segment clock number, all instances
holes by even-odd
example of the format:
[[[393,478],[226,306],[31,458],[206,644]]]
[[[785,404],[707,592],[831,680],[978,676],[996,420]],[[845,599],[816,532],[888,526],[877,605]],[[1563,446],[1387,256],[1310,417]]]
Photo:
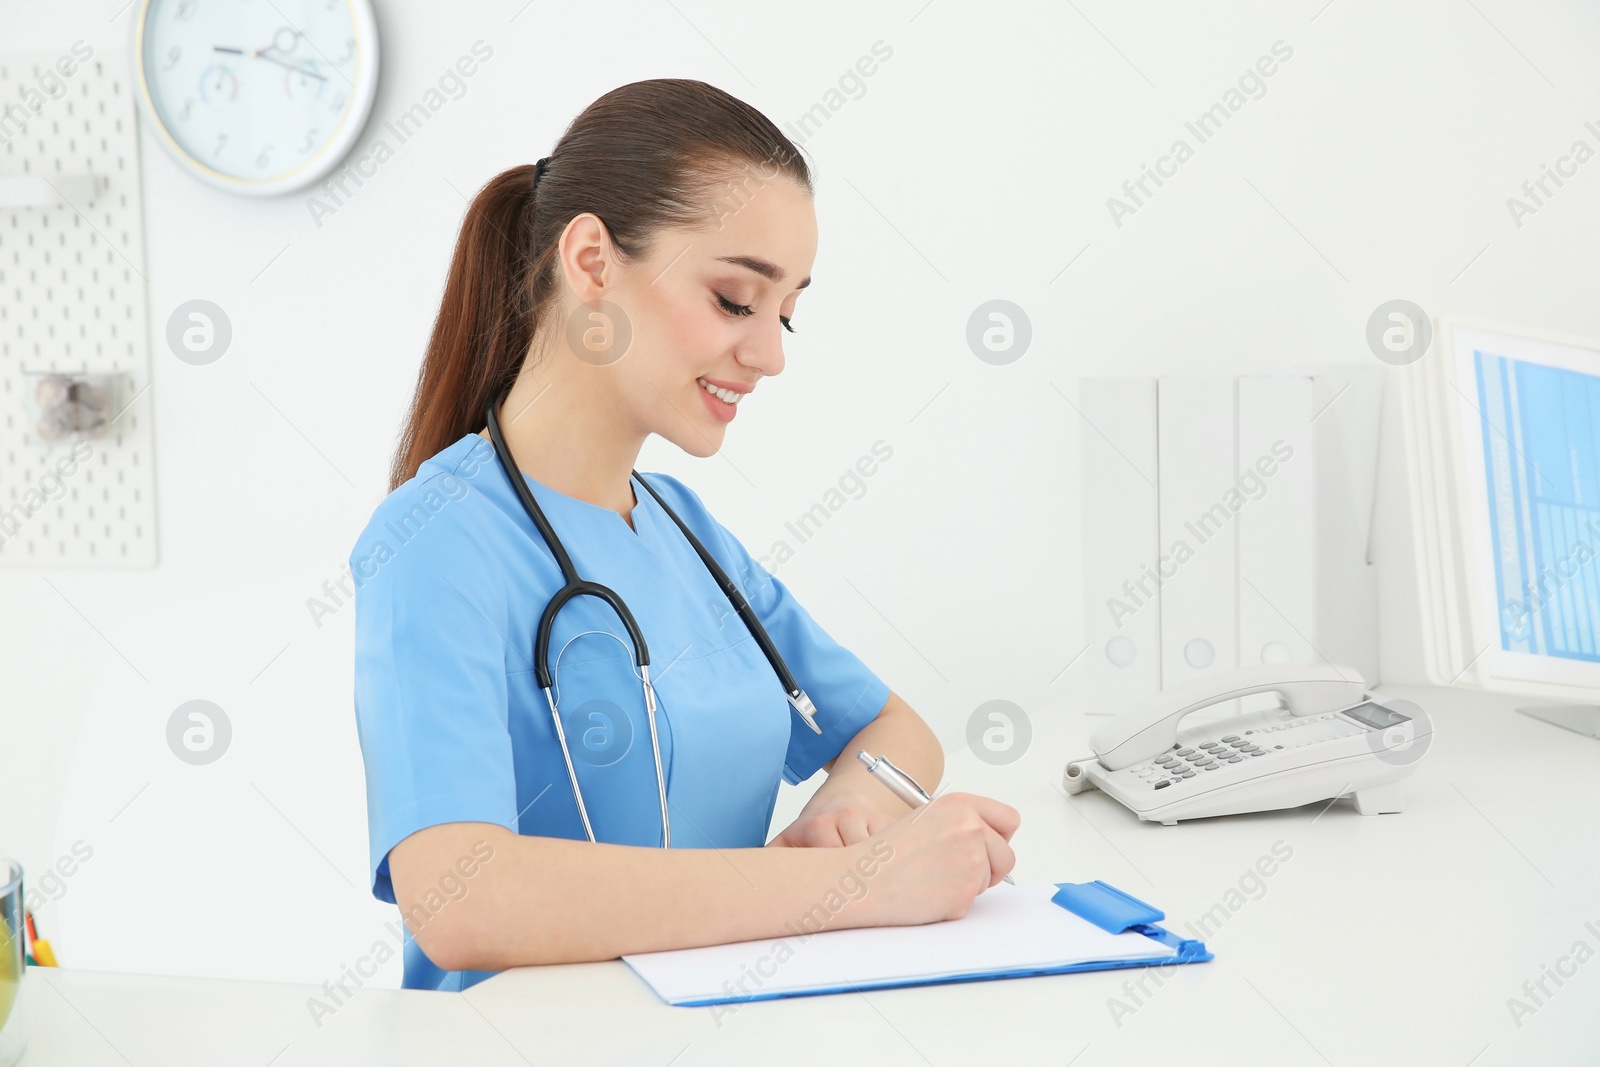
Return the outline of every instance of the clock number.
[[[310,151],[314,145],[318,130],[314,128],[307,131],[304,141],[298,150],[301,154]]]
[[[183,122],[188,122],[191,117],[194,100],[192,97],[187,97],[179,113],[179,117]]]
[[[182,21],[191,21],[194,14],[196,5],[194,0],[182,0],[174,12],[174,19]]]
[[[340,65],[352,58],[355,53],[355,41],[353,37],[346,40],[346,47],[337,60],[335,60],[336,65]]]
[[[269,164],[273,145],[269,144],[262,149],[256,160],[256,165],[258,169],[266,168]]]
[[[164,70],[170,71],[175,68],[181,58],[182,51],[180,47],[175,45],[167,52],[167,62]]]
[[[213,154],[215,156],[219,155],[227,140],[227,134],[223,133],[218,135],[218,139],[217,146]]]
[[[335,98],[330,106],[329,110],[336,114],[340,113],[343,109],[346,98],[346,95],[341,91],[338,96]]]

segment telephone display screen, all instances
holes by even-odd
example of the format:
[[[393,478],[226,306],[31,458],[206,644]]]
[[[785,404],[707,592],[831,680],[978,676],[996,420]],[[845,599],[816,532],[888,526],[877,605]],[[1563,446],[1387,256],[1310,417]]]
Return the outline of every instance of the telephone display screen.
[[[1355,707],[1343,710],[1343,714],[1374,729],[1383,730],[1398,724],[1410,721],[1411,717],[1372,702],[1366,702]]]

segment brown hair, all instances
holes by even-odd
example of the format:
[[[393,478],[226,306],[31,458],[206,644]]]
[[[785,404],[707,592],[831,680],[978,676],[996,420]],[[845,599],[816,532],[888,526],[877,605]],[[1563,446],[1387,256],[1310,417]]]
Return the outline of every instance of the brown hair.
[[[728,170],[746,164],[761,168],[760,180],[784,175],[812,192],[810,171],[795,145],[759,110],[697,79],[655,79],[627,84],[603,95],[574,119],[553,149],[534,194],[535,166],[529,163],[506,170],[482,186],[469,207],[456,244],[442,299],[390,474],[390,491],[411,478],[424,461],[482,425],[489,401],[514,381],[534,341],[537,322],[558,296],[557,242],[572,217],[590,211],[601,219],[618,251],[627,259],[649,257],[658,229],[701,225],[718,213],[717,184],[728,182]]]

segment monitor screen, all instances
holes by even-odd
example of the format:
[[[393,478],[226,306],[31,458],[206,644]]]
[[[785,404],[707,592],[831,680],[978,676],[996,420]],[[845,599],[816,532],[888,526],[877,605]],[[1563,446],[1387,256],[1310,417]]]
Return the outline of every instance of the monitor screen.
[[[1546,338],[1522,336],[1454,323],[1449,326],[1442,395],[1454,416],[1456,478],[1449,492],[1455,511],[1441,516],[1446,528],[1460,533],[1458,561],[1449,545],[1440,548],[1444,595],[1466,610],[1468,624],[1454,645],[1458,657],[1449,673],[1492,688],[1586,698],[1600,688],[1600,348]]]
[[[1532,655],[1600,663],[1600,537],[1600,376],[1559,366],[1521,361],[1491,351],[1473,350],[1483,455],[1501,650]]]

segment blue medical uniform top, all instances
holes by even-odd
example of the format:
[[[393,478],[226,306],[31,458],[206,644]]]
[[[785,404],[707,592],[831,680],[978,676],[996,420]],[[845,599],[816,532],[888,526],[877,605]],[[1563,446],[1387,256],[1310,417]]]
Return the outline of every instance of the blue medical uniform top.
[[[366,773],[372,890],[381,901],[395,903],[387,856],[397,842],[425,826],[462,821],[494,823],[528,835],[586,839],[545,699],[535,681],[532,658],[537,619],[564,580],[487,440],[473,432],[440,451],[380,503],[349,557],[355,592],[355,711]],[[566,496],[521,473],[583,578],[610,586],[629,604],[649,648],[673,847],[758,848],[766,843],[780,778],[793,784],[809,778],[882,710],[890,689],[852,653],[834,641],[682,483],[664,474],[645,474],[649,481],[739,586],[818,712],[819,736],[792,711],[775,672],[687,540],[651,495],[634,482],[633,528],[615,511]],[[624,627],[604,601],[580,596],[559,612],[550,647],[563,726],[595,835],[602,842],[660,847],[660,808],[648,722]],[[460,990],[494,972],[442,970],[406,934],[403,987]],[[426,907],[435,915],[472,880],[464,876],[445,884]]]

